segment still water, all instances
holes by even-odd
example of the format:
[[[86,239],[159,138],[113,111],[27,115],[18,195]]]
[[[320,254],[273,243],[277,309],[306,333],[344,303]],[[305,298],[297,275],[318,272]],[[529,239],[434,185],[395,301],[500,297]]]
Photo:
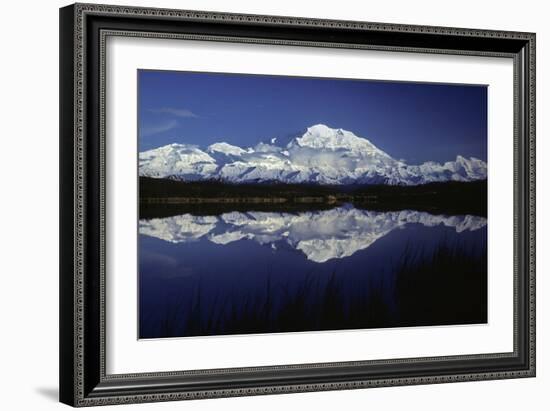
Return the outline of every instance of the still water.
[[[162,218],[143,219],[139,221],[139,338],[153,338],[210,335],[308,331],[382,327],[484,323],[487,319],[487,221],[484,217],[468,215],[437,215],[411,210],[382,212],[359,209],[347,204],[333,209],[301,212],[235,211],[199,215],[188,213]]]

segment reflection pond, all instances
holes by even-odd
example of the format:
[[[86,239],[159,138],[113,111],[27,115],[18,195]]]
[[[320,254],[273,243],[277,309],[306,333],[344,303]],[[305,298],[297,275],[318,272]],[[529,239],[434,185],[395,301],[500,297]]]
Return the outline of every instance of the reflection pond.
[[[139,338],[151,338],[350,329],[483,323],[487,322],[487,221],[484,217],[468,215],[438,215],[412,210],[382,212],[359,209],[347,204],[327,210],[292,212],[248,211],[214,212],[209,215],[198,215],[191,212],[168,217],[139,220]]]

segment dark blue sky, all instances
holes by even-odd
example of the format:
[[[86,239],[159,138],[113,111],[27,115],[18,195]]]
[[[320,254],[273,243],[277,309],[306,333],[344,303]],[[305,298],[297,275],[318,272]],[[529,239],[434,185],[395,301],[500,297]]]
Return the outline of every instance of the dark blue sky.
[[[322,123],[334,128],[343,128],[367,139],[393,157],[415,164],[430,160],[441,162],[455,159],[458,154],[487,160],[487,86],[329,79],[271,76],[199,73],[139,70],[138,75],[139,97],[139,147],[141,151],[176,142],[197,145],[203,148],[215,142],[223,141],[243,147],[253,146],[260,141],[266,141],[274,137],[284,138],[297,133],[314,124]]]

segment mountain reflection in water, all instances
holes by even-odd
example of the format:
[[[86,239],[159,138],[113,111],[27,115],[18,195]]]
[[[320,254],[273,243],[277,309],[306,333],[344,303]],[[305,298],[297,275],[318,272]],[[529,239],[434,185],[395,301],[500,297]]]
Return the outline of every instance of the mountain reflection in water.
[[[370,211],[357,209],[351,206],[345,206],[327,210],[296,213],[262,212],[231,212],[216,216],[198,216],[187,214],[165,218],[158,218],[139,221],[139,233],[173,243],[183,243],[195,241],[203,237],[216,244],[225,245],[238,240],[250,240],[275,247],[282,242],[302,252],[309,260],[319,263],[323,263],[331,259],[348,257],[360,250],[364,250],[376,241],[393,230],[401,228],[408,224],[421,224],[427,227],[443,226],[452,228],[458,233],[477,230],[487,225],[486,218],[471,215],[459,216],[434,215],[424,212],[406,210],[387,212]]]
[[[485,323],[487,319],[487,218],[470,215],[435,215],[425,212],[409,210],[383,212],[358,209],[348,204],[326,210],[291,212],[249,211],[214,212],[210,215],[198,215],[190,212],[170,217],[139,220],[139,338],[153,338],[309,331]]]

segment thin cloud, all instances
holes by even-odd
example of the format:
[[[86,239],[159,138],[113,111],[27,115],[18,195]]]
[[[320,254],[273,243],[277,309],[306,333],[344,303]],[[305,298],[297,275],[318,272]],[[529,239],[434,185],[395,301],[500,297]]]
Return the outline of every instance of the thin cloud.
[[[170,121],[159,124],[141,127],[140,132],[141,137],[147,137],[164,132],[174,129],[178,126],[178,123],[175,119]]]
[[[184,109],[173,108],[167,107],[162,107],[164,108],[154,109],[150,109],[149,111],[153,113],[158,113],[169,114],[182,118],[198,118],[199,116],[191,111],[192,110]]]

